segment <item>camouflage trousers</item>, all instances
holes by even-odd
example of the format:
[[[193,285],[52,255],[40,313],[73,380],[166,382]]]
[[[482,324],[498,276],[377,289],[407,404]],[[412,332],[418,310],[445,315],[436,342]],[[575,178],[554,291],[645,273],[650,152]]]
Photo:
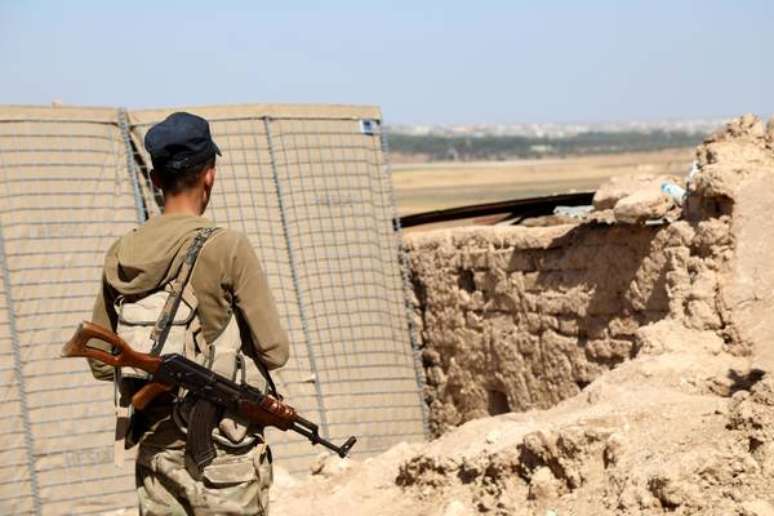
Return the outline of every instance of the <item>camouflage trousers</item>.
[[[255,447],[240,453],[219,448],[217,456],[199,475],[192,475],[187,468],[183,449],[163,449],[140,445],[136,465],[136,482],[141,516],[182,515],[243,515],[268,516],[269,491],[272,481],[272,467],[269,447],[262,443]]]

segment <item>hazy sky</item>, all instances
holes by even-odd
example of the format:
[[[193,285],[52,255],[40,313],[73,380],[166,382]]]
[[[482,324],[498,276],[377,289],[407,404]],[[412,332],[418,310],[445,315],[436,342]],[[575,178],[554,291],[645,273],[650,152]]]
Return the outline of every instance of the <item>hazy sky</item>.
[[[774,112],[774,1],[516,1],[288,1],[28,1],[0,0],[0,103],[48,104],[55,98],[70,104],[146,107],[251,102],[369,103],[381,105],[388,123],[433,123],[587,121],[725,116],[751,111],[767,116]]]

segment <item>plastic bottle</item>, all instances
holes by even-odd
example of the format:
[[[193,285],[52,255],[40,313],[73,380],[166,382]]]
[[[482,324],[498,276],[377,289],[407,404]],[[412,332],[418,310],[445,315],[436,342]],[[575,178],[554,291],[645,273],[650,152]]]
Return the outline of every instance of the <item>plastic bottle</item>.
[[[663,182],[660,187],[661,191],[671,197],[678,205],[682,205],[685,199],[687,193],[685,189],[674,183],[670,182]]]

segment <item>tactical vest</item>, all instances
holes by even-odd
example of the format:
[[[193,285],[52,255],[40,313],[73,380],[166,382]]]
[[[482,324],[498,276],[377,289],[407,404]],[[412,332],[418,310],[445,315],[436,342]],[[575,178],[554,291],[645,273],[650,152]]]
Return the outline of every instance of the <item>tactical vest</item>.
[[[237,382],[249,380],[251,384],[265,391],[267,384],[264,374],[252,360],[245,360],[237,317],[232,309],[229,321],[222,332],[210,343],[204,339],[198,312],[198,302],[190,280],[198,262],[199,251],[217,228],[205,228],[200,230],[187,250],[176,277],[153,292],[142,297],[118,296],[114,307],[118,317],[116,333],[133,348],[144,353],[159,354],[177,353]],[[150,376],[145,372],[131,367],[116,371],[116,462],[122,462],[123,450],[135,444],[130,437],[131,416],[130,395]],[[215,441],[228,448],[240,448],[251,445],[259,436],[256,429],[227,411],[223,416],[212,436]],[[173,420],[183,434],[187,434],[187,424],[193,401],[182,390],[178,390],[172,412]]]

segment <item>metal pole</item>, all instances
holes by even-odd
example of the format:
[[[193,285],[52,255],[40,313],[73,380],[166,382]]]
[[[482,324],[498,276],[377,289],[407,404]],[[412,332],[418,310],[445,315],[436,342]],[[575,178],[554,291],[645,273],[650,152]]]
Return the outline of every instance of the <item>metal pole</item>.
[[[408,329],[414,360],[416,378],[423,429],[426,437],[430,436],[428,408],[423,395],[426,379],[421,357],[421,346],[417,329],[413,321],[414,307],[411,298],[411,283],[409,275],[409,263],[408,252],[403,245],[403,241],[395,196],[395,191],[392,182],[389,160],[387,135],[382,121],[380,136],[383,158],[383,172],[386,177],[388,192],[393,211],[395,236],[397,245],[398,256],[403,284],[404,298]]]
[[[140,188],[138,174],[137,165],[134,159],[134,151],[132,146],[127,111],[123,108],[119,108],[117,114],[118,124],[124,144],[127,158],[127,170],[131,181],[136,208],[138,224],[144,223],[147,219],[147,212]]]
[[[16,323],[16,315],[9,270],[7,262],[1,221],[0,223],[0,266],[2,270],[4,281],[4,291],[8,317],[8,321],[13,353],[14,371],[19,397],[27,463],[31,491],[34,507],[34,512],[37,516],[42,514],[42,507],[39,489],[34,452],[35,447],[26,392],[26,387],[23,369],[24,361],[21,352]]]

